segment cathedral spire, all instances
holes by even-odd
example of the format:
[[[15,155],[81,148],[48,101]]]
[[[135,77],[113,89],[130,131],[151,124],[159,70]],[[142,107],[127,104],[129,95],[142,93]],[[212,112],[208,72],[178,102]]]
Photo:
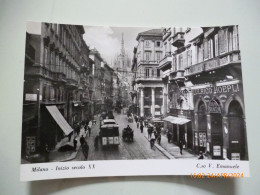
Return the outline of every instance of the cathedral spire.
[[[125,34],[122,33],[121,47],[121,55],[124,56],[125,54],[124,44],[124,40],[123,35]]]

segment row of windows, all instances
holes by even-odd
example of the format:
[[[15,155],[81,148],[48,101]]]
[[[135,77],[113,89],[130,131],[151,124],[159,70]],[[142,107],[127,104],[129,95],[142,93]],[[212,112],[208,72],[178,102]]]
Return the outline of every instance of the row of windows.
[[[236,27],[235,26],[232,30],[228,29],[222,29],[218,31],[218,33],[211,37],[207,39],[205,38],[202,42],[202,43],[195,46],[195,50],[197,54],[193,56],[192,54],[192,50],[187,50],[177,56],[173,56],[173,70],[182,70],[192,65],[192,58],[195,57],[194,62],[195,63],[199,63],[204,61],[218,56],[231,51],[237,50],[239,49],[238,40],[238,36]]]
[[[65,91],[61,88],[57,88],[50,86],[45,85],[44,87],[43,85],[42,96],[43,101],[59,101],[63,102],[66,101],[65,95]],[[82,98],[83,97],[81,93],[70,93],[68,96],[69,100],[74,101],[80,101]]]
[[[52,51],[47,47],[45,47],[44,50],[44,62],[43,62],[45,67],[46,67],[50,70],[54,72],[58,72],[63,73],[66,75],[66,78],[77,80],[79,79],[79,75],[72,67],[72,65],[62,58],[56,53],[53,51]]]
[[[145,40],[145,47],[151,47],[151,42],[153,41],[149,40]],[[161,41],[155,41],[155,47],[161,47],[161,43],[162,45]]]
[[[76,27],[73,27],[73,25],[70,29],[67,24],[66,28],[64,25],[52,24],[51,23],[50,27],[57,36],[60,41],[65,47],[65,48],[70,54],[77,62],[78,63],[80,63],[80,54],[78,49],[76,48],[80,47],[81,43],[81,38],[79,34],[74,32],[75,30],[76,32]],[[47,28],[48,30],[48,26],[47,24]],[[70,30],[66,29],[69,28]]]
[[[151,61],[152,59],[152,52],[146,51],[144,53],[144,60],[147,61]],[[155,61],[160,61],[162,58],[162,52],[157,52],[159,51],[155,52]]]

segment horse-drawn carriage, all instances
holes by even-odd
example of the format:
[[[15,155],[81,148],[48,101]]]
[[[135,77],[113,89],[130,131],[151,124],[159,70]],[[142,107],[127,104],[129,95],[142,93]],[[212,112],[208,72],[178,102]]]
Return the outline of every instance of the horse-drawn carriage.
[[[123,132],[122,137],[124,141],[129,141],[133,142],[134,133],[132,129],[128,126],[128,127],[123,129]]]

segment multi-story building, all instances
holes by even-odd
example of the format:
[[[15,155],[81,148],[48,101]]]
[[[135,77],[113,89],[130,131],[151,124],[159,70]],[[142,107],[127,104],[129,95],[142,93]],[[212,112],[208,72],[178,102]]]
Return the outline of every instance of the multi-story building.
[[[51,148],[64,136],[68,135],[73,132],[72,125],[76,122],[80,122],[83,116],[80,98],[83,90],[80,87],[80,81],[82,66],[89,66],[89,60],[81,58],[84,30],[83,26],[66,25],[43,23],[39,26],[38,34],[27,34],[26,39],[25,71],[24,76],[24,84],[23,133],[22,139],[23,149],[23,154],[28,154],[34,152],[40,152],[46,144]]]
[[[163,48],[162,41],[162,33],[161,29],[153,29],[143,32],[139,33],[136,39],[138,42],[136,53],[136,63],[132,69],[133,72],[136,72],[136,75],[134,85],[134,90],[138,91],[137,98],[138,105],[140,112],[140,117],[146,116],[150,116],[154,117],[159,116],[163,113],[162,100],[162,95],[163,85],[161,75],[161,70],[157,68],[162,57]]]
[[[222,27],[200,28],[166,28],[163,32],[164,45],[169,45],[171,49],[169,55],[165,52],[164,57],[160,63],[160,68],[163,72],[164,90],[164,107],[168,107],[166,121],[168,121],[167,128],[173,132],[173,141],[176,143],[183,141],[186,147],[192,150],[196,153],[200,151],[206,152],[211,158],[215,159],[248,160],[246,137],[243,90],[240,55],[237,26],[226,26]]]
[[[221,27],[202,28],[204,32],[190,41],[194,47],[194,59],[193,63],[185,68],[185,77],[194,85],[192,88],[195,118],[194,119],[194,145],[196,151],[206,151],[214,159],[248,160],[248,153],[246,137],[245,115],[243,89],[242,81],[241,62],[238,35],[238,26],[225,26]]]
[[[104,98],[105,110],[108,111],[112,109],[113,107],[113,77],[114,71],[106,62],[104,65],[104,70],[103,87],[104,89],[102,90],[106,93],[104,93]]]
[[[97,114],[101,112],[102,110],[102,104],[104,103],[104,99],[103,98],[104,94],[102,94],[102,86],[104,75],[104,71],[102,67],[104,63],[102,58],[99,52],[94,48],[90,50],[90,54],[89,57],[94,61],[92,69],[93,81],[93,95],[92,95],[94,103],[94,113]]]
[[[189,42],[190,37],[189,35],[194,33],[190,28],[175,28],[172,27],[163,29],[163,43],[164,47],[162,60],[160,62],[159,67],[163,72],[164,93],[163,91],[164,100],[163,98],[164,115],[167,116],[164,120],[168,122],[165,123],[165,128],[172,133],[173,137],[173,142],[178,145],[180,141],[184,143],[184,147],[193,150],[193,136],[192,132],[193,110],[193,103],[191,90],[188,82],[185,81],[184,75],[185,67],[191,64],[192,56],[191,44]],[[198,35],[196,31],[194,36]],[[195,30],[199,32],[199,28]]]

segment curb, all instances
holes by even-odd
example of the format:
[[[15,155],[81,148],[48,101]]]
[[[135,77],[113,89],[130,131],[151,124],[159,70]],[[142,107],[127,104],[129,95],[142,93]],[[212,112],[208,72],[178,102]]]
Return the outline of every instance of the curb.
[[[177,159],[175,157],[168,152],[162,147],[156,143],[153,145],[161,152],[169,159]],[[147,136],[144,135],[145,138],[149,141]]]

